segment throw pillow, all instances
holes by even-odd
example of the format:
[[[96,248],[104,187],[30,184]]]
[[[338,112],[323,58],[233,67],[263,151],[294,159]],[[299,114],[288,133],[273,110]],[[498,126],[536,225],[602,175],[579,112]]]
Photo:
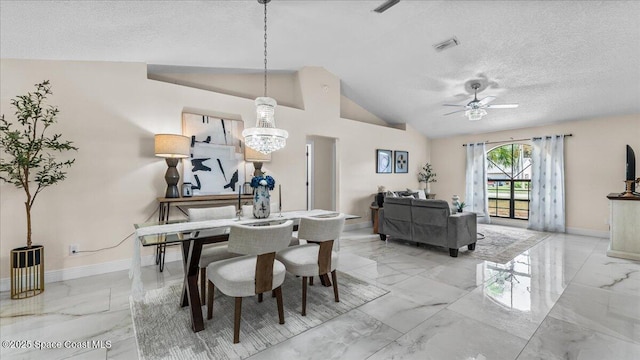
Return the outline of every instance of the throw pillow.
[[[425,200],[427,199],[424,190],[420,190],[421,189],[417,190],[409,190],[415,194],[417,199],[421,199]]]

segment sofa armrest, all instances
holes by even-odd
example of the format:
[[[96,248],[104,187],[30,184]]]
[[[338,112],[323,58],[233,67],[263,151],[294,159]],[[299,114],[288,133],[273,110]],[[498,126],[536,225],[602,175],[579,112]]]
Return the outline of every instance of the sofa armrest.
[[[472,212],[464,212],[450,215],[448,218],[448,247],[451,249],[456,249],[466,245],[475,243],[477,239],[477,215]]]

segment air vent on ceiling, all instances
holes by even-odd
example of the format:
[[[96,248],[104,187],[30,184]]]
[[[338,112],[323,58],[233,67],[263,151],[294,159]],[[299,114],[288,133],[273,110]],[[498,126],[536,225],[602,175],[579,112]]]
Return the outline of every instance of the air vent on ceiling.
[[[374,9],[375,12],[380,13],[381,13],[387,10],[398,3],[399,3],[400,0],[387,0],[387,1],[378,7]]]
[[[459,41],[455,36],[443,42],[433,45],[437,52],[438,51],[442,51],[449,48],[459,45]]]

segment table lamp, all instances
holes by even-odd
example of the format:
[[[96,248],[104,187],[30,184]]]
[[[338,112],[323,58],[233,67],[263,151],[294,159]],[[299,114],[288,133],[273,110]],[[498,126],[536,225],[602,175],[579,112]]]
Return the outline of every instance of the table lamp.
[[[179,198],[180,196],[177,185],[180,177],[179,173],[176,167],[180,159],[189,157],[190,151],[190,139],[186,136],[171,134],[156,134],[154,139],[155,141],[155,156],[166,158],[166,161],[168,168],[165,174],[165,179],[167,183],[165,198]]]
[[[271,154],[265,154],[255,150],[245,145],[245,153],[244,155],[245,161],[253,162],[254,168],[254,176],[260,176],[265,173],[261,170],[262,168],[263,162],[267,162],[271,161]]]

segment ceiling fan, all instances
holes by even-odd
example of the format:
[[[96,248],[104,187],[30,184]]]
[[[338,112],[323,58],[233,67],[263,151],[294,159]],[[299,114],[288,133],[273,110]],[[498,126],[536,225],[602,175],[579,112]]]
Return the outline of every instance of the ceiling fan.
[[[480,82],[471,84],[471,88],[474,89],[474,99],[465,105],[444,104],[444,106],[463,107],[465,108],[463,109],[444,114],[445,116],[464,111],[469,120],[473,121],[480,120],[483,116],[487,114],[486,109],[505,109],[516,108],[520,105],[516,104],[498,104],[490,105],[488,104],[497,98],[493,96],[488,96],[480,100],[477,99],[477,91],[481,86]]]

